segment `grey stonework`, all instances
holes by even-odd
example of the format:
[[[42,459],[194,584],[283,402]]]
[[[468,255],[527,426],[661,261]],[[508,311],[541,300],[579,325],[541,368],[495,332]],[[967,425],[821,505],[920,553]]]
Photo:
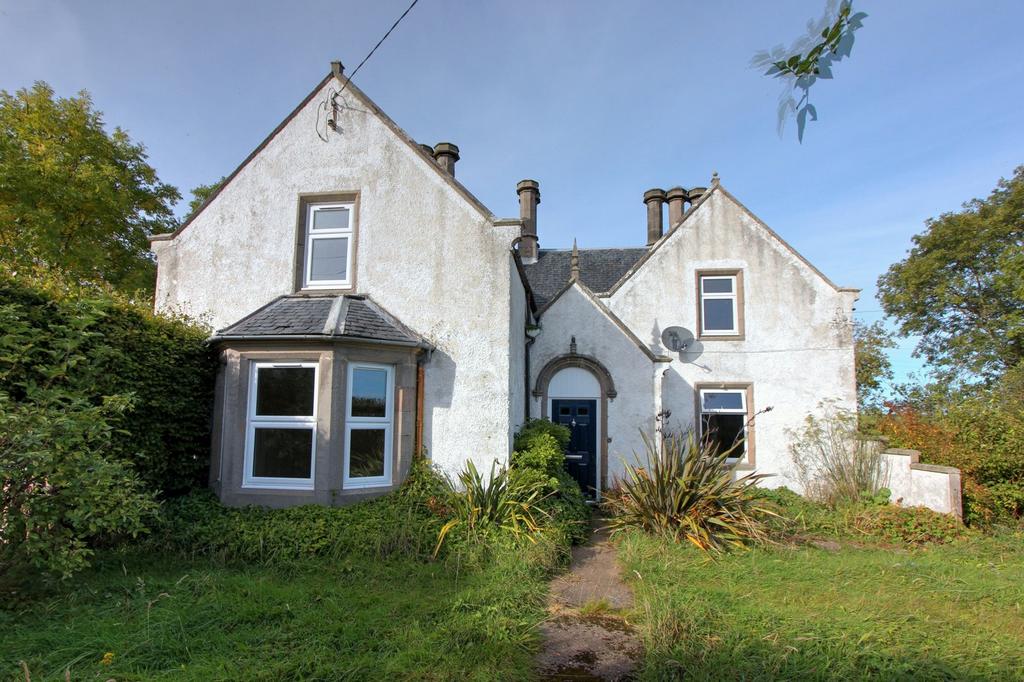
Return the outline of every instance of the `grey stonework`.
[[[214,437],[211,461],[211,485],[224,504],[231,506],[256,505],[270,507],[284,507],[304,504],[343,505],[378,496],[396,489],[407,475],[414,451],[417,358],[421,350],[410,348],[389,349],[350,342],[312,343],[298,349],[294,343],[241,342],[223,348],[221,370],[217,386],[215,423],[219,427]],[[243,487],[250,371],[252,362],[318,362],[319,368],[316,450],[314,462],[314,486],[312,490],[281,490]],[[367,362],[394,365],[395,375],[391,486],[347,490],[343,488],[343,464],[348,362]]]

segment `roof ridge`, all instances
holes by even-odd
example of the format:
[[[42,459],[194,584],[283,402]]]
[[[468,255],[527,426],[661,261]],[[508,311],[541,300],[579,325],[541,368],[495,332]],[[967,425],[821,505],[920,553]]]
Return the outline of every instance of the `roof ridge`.
[[[419,341],[428,342],[424,337],[410,328],[404,323],[374,300],[367,295],[360,295],[362,302],[372,309],[376,313],[385,319],[384,320],[400,331]]]
[[[333,302],[323,328],[323,333],[329,335],[342,335],[347,313],[347,300],[345,295],[338,295]]]

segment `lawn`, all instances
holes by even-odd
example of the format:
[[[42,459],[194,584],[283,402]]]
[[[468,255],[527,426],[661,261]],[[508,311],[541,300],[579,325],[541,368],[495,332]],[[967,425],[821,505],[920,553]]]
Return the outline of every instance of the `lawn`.
[[[690,546],[673,545],[634,532],[620,540],[620,559],[637,595],[636,620],[647,648],[643,679],[665,679],[684,675],[690,679],[1024,679],[1024,534],[1009,532],[997,537],[974,536],[949,544],[912,548],[841,539],[823,549],[808,543],[731,553],[715,561]]]
[[[126,556],[121,560],[108,556],[102,565],[80,576],[63,593],[14,611],[0,611],[0,660],[4,679],[24,680],[19,661],[27,661],[34,680],[64,679],[64,670],[70,667],[72,679],[272,680],[291,679],[521,679],[530,662],[546,586],[544,575],[510,556],[483,569],[467,572],[452,564],[405,560],[314,560],[278,567],[230,567],[211,560]],[[110,666],[100,662],[106,652],[114,653]]]

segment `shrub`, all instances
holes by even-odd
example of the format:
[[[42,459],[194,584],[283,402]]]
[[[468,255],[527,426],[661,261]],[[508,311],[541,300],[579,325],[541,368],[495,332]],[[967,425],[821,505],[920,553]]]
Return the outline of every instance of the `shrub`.
[[[446,492],[441,478],[424,458],[417,457],[409,476],[398,491],[377,499],[337,508],[312,505],[273,510],[256,507],[234,508],[223,507],[211,492],[204,490],[164,502],[159,524],[154,529],[151,542],[156,550],[168,550],[187,556],[208,556],[222,561],[267,564],[285,563],[317,557],[340,559],[351,556],[380,559],[396,556],[428,559],[447,510]]]
[[[14,403],[32,402],[26,387],[44,384],[57,370],[56,359],[67,343],[69,328],[78,334],[74,362],[60,378],[62,390],[91,406],[102,406],[106,396],[132,395],[124,409],[106,414],[110,428],[104,457],[128,463],[149,488],[163,494],[176,494],[206,483],[216,359],[204,342],[209,332],[188,320],[154,315],[148,308],[149,302],[137,302],[113,291],[62,280],[55,276],[15,276],[0,269],[0,304],[6,308],[8,319],[17,320],[20,330],[16,344],[17,356],[0,358],[0,387]]]
[[[510,460],[510,466],[520,469],[528,469],[551,478],[556,478],[564,468],[564,448],[554,436],[549,433],[536,433],[528,439],[518,439],[522,446],[513,450]]]
[[[90,361],[85,350],[96,337],[95,324],[106,312],[97,301],[83,300],[75,303],[69,315],[52,321],[43,342],[22,307],[6,302],[0,306],[0,415],[0,589],[6,592],[17,589],[33,572],[66,577],[88,565],[92,542],[103,535],[138,534],[144,530],[144,520],[156,507],[129,465],[108,456],[121,416],[132,408],[132,394],[83,395],[73,379]]]
[[[549,436],[555,439],[560,449],[563,453],[568,446],[571,436],[571,432],[569,428],[563,425],[555,423],[547,419],[529,419],[514,436],[514,451],[524,451],[533,447],[536,440],[545,436]]]
[[[802,430],[789,433],[793,439],[789,449],[797,477],[808,497],[830,505],[855,502],[865,495],[873,497],[881,488],[885,473],[882,468],[881,447],[877,441],[864,439],[859,433],[856,414],[827,401],[818,406],[823,409],[823,416],[808,415]]]
[[[547,515],[547,524],[558,526],[568,534],[575,545],[586,541],[590,511],[579,485],[565,469],[565,450],[572,434],[568,428],[545,419],[535,419],[527,422],[514,437],[514,450],[510,459],[510,475],[517,484],[527,487],[538,486],[543,494],[538,505]]]
[[[955,515],[941,514],[922,507],[903,507],[892,505],[878,506],[865,506],[853,516],[852,524],[855,529],[883,540],[905,544],[945,543],[963,536],[964,528]]]
[[[973,525],[1024,518],[1024,405],[1017,390],[1002,386],[991,390],[978,390],[972,394],[952,400],[942,409],[935,409],[927,413],[909,406],[892,406],[889,413],[880,419],[879,429],[892,445],[920,450],[922,462],[956,467],[962,472],[964,520]]]
[[[467,460],[465,469],[458,474],[458,482],[449,479],[451,518],[439,531],[434,554],[439,552],[445,539],[453,529],[460,528],[469,533],[500,531],[527,538],[541,528],[537,517],[544,513],[536,506],[542,495],[541,486],[520,483],[511,476],[508,468],[498,467],[496,462],[492,463],[489,477],[485,480],[476,468],[472,460]]]
[[[645,435],[646,467],[627,464],[619,489],[608,494],[606,505],[612,516],[610,524],[614,533],[630,528],[639,528],[649,533],[666,537],[675,542],[687,541],[704,551],[719,552],[730,547],[738,547],[768,539],[764,520],[773,513],[760,504],[753,488],[763,475],[750,473],[735,479],[728,460],[737,445],[718,453],[716,446],[708,441],[699,442],[691,431],[681,436],[665,436],[660,450]]]

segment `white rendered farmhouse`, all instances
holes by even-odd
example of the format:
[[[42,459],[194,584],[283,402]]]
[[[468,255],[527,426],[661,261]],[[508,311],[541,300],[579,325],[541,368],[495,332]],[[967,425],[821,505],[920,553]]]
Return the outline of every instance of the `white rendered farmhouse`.
[[[158,265],[155,309],[201,316],[218,329],[212,338],[222,357],[215,408],[210,483],[226,503],[277,506],[307,503],[341,504],[399,486],[419,449],[447,471],[459,471],[470,458],[482,469],[508,458],[514,431],[529,418],[548,417],[574,430],[567,466],[591,496],[598,497],[643,447],[642,437],[693,428],[726,444],[741,437],[737,467],[776,475],[770,484],[796,485],[789,475],[788,434],[825,398],[856,409],[851,312],[858,290],[837,287],[745,208],[713,177],[708,187],[647,191],[647,244],[635,248],[540,250],[536,220],[541,188],[533,179],[519,182],[520,217],[497,219],[454,178],[459,149],[445,142],[432,147],[417,144],[352,83],[336,67],[176,233],[152,237]]]

